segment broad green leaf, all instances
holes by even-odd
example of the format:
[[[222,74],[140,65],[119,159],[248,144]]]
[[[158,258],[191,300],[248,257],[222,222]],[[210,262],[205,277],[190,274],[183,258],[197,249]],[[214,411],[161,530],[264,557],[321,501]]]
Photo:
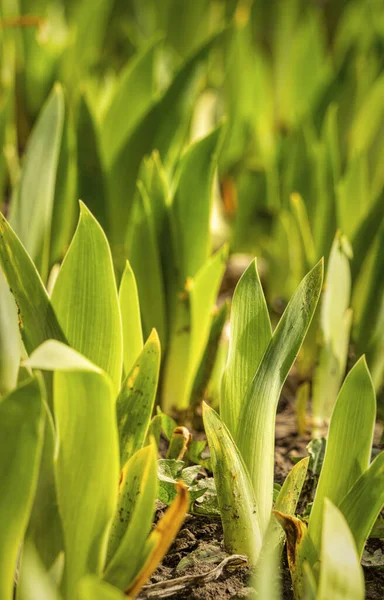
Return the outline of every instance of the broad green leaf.
[[[150,201],[144,185],[139,180],[135,202],[132,212],[132,217],[126,243],[128,257],[136,278],[139,293],[144,335],[148,335],[152,328],[156,329],[163,344],[166,340],[166,328],[165,293],[158,245]]]
[[[26,539],[36,550],[46,570],[50,569],[63,551],[64,547],[61,518],[59,514],[54,472],[54,457],[57,440],[55,426],[51,410],[52,402],[52,377],[48,373],[44,378],[47,390],[49,390],[47,415],[38,481],[31,515],[26,535]],[[50,344],[57,344],[66,348],[67,346],[55,341],[48,343],[47,349],[49,352]]]
[[[76,131],[77,137],[77,197],[81,199],[88,208],[105,232],[108,231],[107,202],[107,189],[105,177],[101,160],[97,128],[92,114],[90,108],[84,95],[82,95],[79,102]]]
[[[122,368],[122,337],[120,313],[115,279],[110,251],[107,240],[100,226],[85,206],[81,202],[79,223],[70,247],[64,259],[53,290],[51,300],[57,317],[70,345],[105,371],[111,378],[116,388],[120,388]]]
[[[324,514],[322,536],[321,553],[320,557],[321,563],[317,600],[359,600],[364,600],[365,596],[364,589],[364,576],[352,534],[345,519],[342,514],[332,502],[326,499],[324,503]]]
[[[221,346],[223,331],[229,315],[229,302],[225,302],[217,311],[213,318],[208,341],[205,348],[193,385],[190,401],[190,406],[197,407],[203,398],[214,375],[218,360],[220,360]]]
[[[304,458],[297,463],[291,470],[285,480],[277,496],[274,508],[280,515],[284,515],[286,519],[290,517],[294,517],[305,479],[307,474],[309,458]],[[263,569],[264,562],[268,570],[270,563],[275,560],[274,555],[275,551],[280,556],[285,538],[285,533],[282,527],[278,525],[278,521],[273,514],[268,524],[267,530],[264,537],[259,560],[257,566],[257,570]],[[260,574],[258,578],[258,585],[267,586],[268,582],[265,579],[264,575]]]
[[[355,117],[350,133],[350,148],[354,155],[358,155],[367,150],[373,139],[377,133],[384,116],[384,109],[382,101],[384,90],[384,76],[382,75],[375,81]]]
[[[121,280],[119,290],[119,300],[122,323],[123,347],[123,361],[125,374],[129,373],[135,361],[143,349],[143,337],[141,321],[139,299],[135,276],[128,260]]]
[[[64,100],[62,88],[56,85],[43,108],[32,134],[29,140],[16,199],[12,207],[10,221],[14,229],[37,266],[44,282],[48,275],[51,241],[51,226],[56,178],[64,119]]]
[[[256,598],[264,598],[270,600],[281,600],[281,578],[280,569],[281,553],[278,544],[271,544],[270,539],[266,537],[264,539],[260,554],[252,580],[252,586],[256,592]]]
[[[303,573],[304,577],[303,588],[304,588],[303,593],[303,600],[317,600],[317,587],[315,577],[311,568],[307,561],[303,566]]]
[[[300,232],[303,246],[303,251],[306,262],[307,268],[311,268],[316,261],[316,251],[311,229],[305,204],[299,193],[292,193],[290,199],[290,204],[292,212],[296,220],[298,228]]]
[[[346,366],[349,344],[349,336],[352,319],[352,311],[348,309],[350,303],[351,279],[349,261],[352,257],[352,251],[345,236],[338,232],[335,238],[330,255],[321,306],[320,324],[322,335],[322,346],[320,351],[319,364],[314,374],[312,412],[315,426],[321,426],[324,419],[329,418],[343,378]]]
[[[123,383],[116,403],[117,421],[120,445],[120,463],[122,468],[131,456],[143,446],[147,435],[156,397],[160,366],[160,345],[157,333],[153,330],[143,349]]]
[[[172,204],[172,209],[174,216],[176,239],[176,247],[180,262],[181,268],[179,279],[181,286],[187,277],[194,277],[207,260],[211,251],[210,223],[212,210],[212,191],[214,171],[217,164],[218,145],[222,128],[218,128],[207,136],[190,147],[180,161],[177,187]]]
[[[207,261],[194,277],[190,292],[191,322],[191,340],[190,353],[188,398],[189,398],[194,380],[205,348],[209,338],[210,329],[212,321],[214,307],[226,266],[228,255],[228,246],[224,246]]]
[[[309,458],[303,458],[292,468],[285,480],[280,490],[275,503],[275,509],[289,515],[294,515],[296,511],[297,506],[307,473],[309,461]]]
[[[65,598],[72,599],[78,581],[87,573],[101,574],[106,556],[106,547],[111,519],[115,511],[119,476],[118,437],[115,422],[114,391],[106,376],[96,372],[64,372],[56,371],[54,375],[54,405],[59,444],[55,467],[55,473],[59,507],[63,525],[66,558],[64,580]]]
[[[249,386],[243,400],[235,438],[249,471],[254,488],[259,514],[261,528],[264,533],[270,517],[272,506],[274,463],[274,432],[276,411],[281,389],[300,348],[309,326],[317,304],[323,280],[323,264],[321,260],[303,280],[290,301],[268,345],[254,377]]]
[[[14,297],[18,310],[19,327],[26,350],[29,354],[44,341],[51,338],[66,341],[53,310],[47,293],[34,264],[17,236],[3,215],[0,213],[0,264],[6,279]]]
[[[19,334],[17,311],[14,299],[10,291],[2,273],[0,271],[0,295],[1,299],[0,308],[0,397],[4,395],[16,387],[20,361],[21,349],[21,342]]]
[[[353,250],[353,259],[351,262],[351,269],[352,281],[355,282],[359,275],[363,266],[367,255],[376,238],[382,224],[384,217],[384,187],[375,200],[367,216],[359,222],[359,225],[351,241]]]
[[[19,550],[27,527],[37,483],[43,440],[45,413],[42,397],[42,391],[37,379],[30,379],[0,401],[0,466],[1,478],[0,517],[1,538],[0,551],[0,597],[4,600],[12,600],[14,596],[14,577],[17,565]]]
[[[278,523],[277,519],[272,515],[265,535],[256,569],[254,583],[261,597],[269,597],[268,590],[270,591],[271,598],[278,597],[279,584],[278,567],[282,548],[285,538],[285,533],[282,527]],[[294,516],[302,489],[307,473],[309,458],[304,458],[293,467],[283,483],[275,502],[275,509],[280,515],[283,514],[286,518]]]
[[[153,102],[154,94],[154,65],[159,42],[155,41],[141,53],[134,57],[127,65],[119,76],[115,90],[101,124],[101,137],[104,156],[107,167],[112,163],[133,130]]]
[[[318,562],[318,556],[311,541],[305,522],[294,516],[286,514],[276,510],[274,515],[284,530],[286,535],[287,558],[292,581],[295,600],[299,600],[303,599],[305,582],[306,577],[304,567],[307,562],[311,568]],[[266,544],[268,539],[266,534],[264,538]]]
[[[362,351],[369,351],[374,337],[380,334],[380,327],[381,311],[378,307],[378,298],[381,303],[384,296],[384,282],[381,275],[383,271],[384,261],[384,222],[382,222],[380,229],[378,233],[374,249],[374,256],[370,251],[370,258],[372,259],[371,268],[366,286],[364,301],[361,312],[358,316],[358,321],[355,325],[354,337],[358,348]],[[365,274],[363,270],[362,275]]]
[[[165,369],[162,393],[163,409],[167,410],[173,407],[184,409],[188,407],[194,380],[208,340],[212,318],[212,313],[222,277],[224,272],[228,248],[224,247],[214,254],[199,271],[194,279],[187,279],[185,289],[178,295]]]
[[[203,408],[204,425],[211,453],[212,467],[215,479],[217,494],[223,525],[225,546],[228,552],[246,554],[249,558],[252,564],[256,564],[261,548],[262,539],[259,524],[259,512],[248,471],[241,455],[228,429],[216,412],[204,403]]]
[[[359,557],[361,558],[366,541],[377,518],[384,504],[384,452],[381,452],[375,459],[364,473],[360,476],[341,501],[340,505],[340,509],[346,520],[354,537]]]
[[[316,549],[320,547],[322,523],[322,516],[324,509],[324,499],[327,498],[337,507],[356,481],[368,468],[372,443],[376,412],[376,400],[371,378],[364,358],[361,358],[347,376],[339,394],[332,414],[324,460],[309,521],[309,532]]]
[[[71,241],[76,225],[78,206],[77,183],[76,137],[74,120],[71,110],[66,110],[63,133],[61,142],[60,153],[55,186],[55,193],[52,218],[50,258],[50,267],[56,263],[61,262]]]
[[[63,58],[64,75],[70,85],[73,85],[73,79],[82,77],[84,72],[87,73],[87,69],[94,66],[98,61],[103,45],[106,30],[113,6],[109,0],[98,0],[95,4],[90,5],[88,1],[80,2],[70,2],[67,11],[69,23],[72,29],[71,36],[72,45],[68,49]]]
[[[337,202],[336,204],[339,226],[349,239],[352,239],[358,230],[359,223],[368,215],[371,204],[371,196],[369,184],[369,178],[368,163],[366,155],[357,155],[350,162],[343,178],[338,181],[336,198]]]
[[[90,361],[71,347],[56,340],[47,340],[38,347],[23,364],[33,369],[52,371],[59,369],[62,371],[86,371],[98,373],[102,373],[102,370],[95,365]]]
[[[77,590],[76,600],[124,600],[125,597],[122,592],[107,583],[102,581],[97,576],[88,575],[81,580],[78,585]]]
[[[76,352],[57,342],[49,342],[56,360],[49,359],[49,345],[39,348],[30,359],[35,368],[54,370],[53,386],[54,411],[57,434],[57,443],[54,466],[58,503],[63,526],[65,553],[65,567],[63,585],[64,598],[73,599],[78,581],[88,573],[100,575],[104,566],[110,525],[116,506],[119,478],[119,457],[118,438],[115,415],[115,395],[112,383],[107,375]]]
[[[189,121],[192,103],[196,93],[196,86],[199,66],[206,58],[212,48],[221,37],[220,33],[213,37],[200,48],[184,64],[162,96],[155,102],[151,106],[144,116],[135,127],[128,139],[119,152],[109,170],[109,189],[111,224],[111,242],[115,263],[122,271],[125,263],[125,257],[124,246],[128,221],[134,197],[136,182],[140,165],[144,156],[157,148],[163,160],[169,158],[173,159],[179,154],[181,145],[186,133],[186,126]],[[175,122],[178,126],[175,133]]]
[[[17,600],[60,600],[60,595],[51,578],[47,571],[46,571],[36,550],[29,541],[23,545],[20,570],[17,588]]]
[[[257,269],[256,258],[249,266],[243,274],[237,285],[233,296],[231,312],[230,339],[227,363],[223,376],[220,410],[221,417],[231,432],[235,432],[244,395],[259,365],[266,348],[272,336],[271,326],[266,303]]]
[[[153,443],[134,454],[123,469],[123,477],[120,487],[120,494],[116,512],[112,524],[109,541],[108,554],[108,562],[104,576],[105,580],[122,590],[129,585],[142,567],[143,555],[148,536],[151,530],[158,489],[157,480],[157,448]]]

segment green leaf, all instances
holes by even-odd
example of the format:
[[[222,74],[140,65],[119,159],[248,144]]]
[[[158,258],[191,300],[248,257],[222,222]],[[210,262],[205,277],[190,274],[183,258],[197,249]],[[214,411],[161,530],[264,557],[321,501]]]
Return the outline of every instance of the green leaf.
[[[38,349],[30,359],[33,368],[55,369],[53,383],[54,412],[57,431],[57,444],[54,468],[59,508],[63,526],[65,551],[64,598],[73,599],[78,581],[86,574],[101,574],[104,566],[109,528],[116,506],[119,477],[119,454],[117,429],[115,421],[115,396],[112,384],[107,375],[73,351],[71,360],[67,347],[50,341],[51,346],[56,345],[55,360],[49,358],[48,346]]]
[[[290,195],[290,206],[298,227],[301,237],[303,248],[303,252],[305,259],[307,268],[311,268],[316,261],[316,251],[311,228],[308,217],[306,206],[301,196],[297,192]]]
[[[191,339],[189,373],[189,382],[188,396],[190,395],[192,386],[205,348],[208,341],[213,316],[213,312],[222,279],[226,266],[228,255],[228,246],[224,246],[207,261],[195,276],[190,291],[191,321]]]
[[[87,575],[78,583],[76,600],[124,600],[126,597],[123,593],[107,583],[102,581],[97,577],[91,575]]]
[[[190,510],[194,509],[193,504],[197,499],[201,498],[209,488],[210,496],[216,495],[216,489],[212,490],[213,478],[208,478],[198,479],[204,472],[199,464],[184,468],[185,464],[184,461],[168,458],[158,460],[158,472],[159,486],[158,499],[162,502],[168,505],[174,500],[177,494],[176,489],[177,480],[182,480],[187,485],[191,507]],[[198,514],[202,514],[202,511],[207,507],[200,505]]]
[[[69,245],[75,229],[76,225],[78,206],[77,183],[76,137],[74,119],[70,110],[66,110],[64,125],[64,129],[61,142],[60,153],[55,186],[55,194],[52,218],[50,262],[50,267],[56,263],[61,262]]]
[[[322,284],[323,274],[323,264],[321,260],[303,280],[290,301],[276,329],[259,365],[258,369],[246,392],[242,405],[235,438],[249,471],[254,488],[259,513],[260,527],[264,533],[270,517],[272,505],[274,465],[274,432],[276,411],[281,389],[300,348],[309,326],[317,304]]]
[[[14,297],[18,310],[19,326],[22,338],[27,352],[31,352],[44,341],[51,338],[65,341],[64,335],[59,325],[48,296],[37,270],[30,257],[17,236],[3,215],[0,213],[0,264],[6,279]]]
[[[112,526],[108,552],[111,556],[104,575],[105,580],[122,590],[126,588],[135,577],[143,565],[143,559],[145,559],[147,538],[151,530],[158,489],[157,482],[157,448],[152,442],[150,445],[138,451],[129,461],[124,469],[117,510]]]
[[[127,65],[120,75],[115,87],[115,90],[101,124],[101,137],[106,166],[111,165],[135,127],[154,101],[154,65],[159,43],[158,40],[153,42],[142,52],[129,61]]]
[[[203,408],[203,414],[204,426],[208,440],[211,453],[211,459],[217,492],[218,501],[222,519],[225,545],[228,552],[246,554],[253,565],[257,562],[261,547],[261,533],[259,525],[259,515],[250,477],[242,457],[233,440],[229,431],[216,412],[204,403]]]
[[[118,463],[118,443],[114,411],[114,395],[112,387],[104,375],[93,373],[67,372],[56,372],[54,376],[54,403],[59,442],[55,471],[59,506],[62,517],[66,555],[65,581],[64,586],[67,599],[72,598],[77,581],[88,572],[100,574],[104,565],[107,536],[109,531],[110,521],[116,506],[116,497],[119,474]]]
[[[321,565],[317,600],[324,600],[364,600],[365,596],[364,589],[364,578],[359,558],[352,535],[342,514],[330,500],[326,499],[324,505],[324,514],[321,551],[320,559]]]
[[[17,311],[13,296],[9,289],[2,273],[0,271],[0,295],[1,299],[0,308],[0,397],[4,395],[16,387],[20,361],[21,349],[21,342],[19,334]]]
[[[185,464],[182,460],[170,459],[158,459],[158,469],[159,491],[158,493],[160,501],[166,504],[170,504],[177,494],[175,486],[177,480],[181,478],[181,473]]]
[[[123,345],[123,354],[124,372],[128,374],[143,348],[143,337],[141,321],[139,299],[135,276],[129,262],[127,260],[120,284],[119,293],[119,300],[122,323]]]
[[[133,454],[143,446],[147,435],[156,397],[160,366],[160,345],[157,333],[153,330],[142,351],[125,380],[120,391],[116,404],[117,420],[120,444],[120,463],[122,468]]]
[[[297,506],[307,473],[308,468],[309,458],[304,458],[297,463],[290,471],[278,493],[274,507],[275,510],[287,517],[295,515]],[[285,538],[285,532],[279,525],[277,519],[272,515],[265,535],[263,538],[263,543],[257,567],[257,571],[264,569],[263,564],[267,564],[266,569],[274,559],[274,551],[280,555]],[[268,585],[261,573],[258,579],[258,585]]]
[[[350,304],[351,278],[349,261],[352,257],[352,252],[348,240],[341,233],[337,232],[330,254],[324,292],[322,297],[320,323],[323,338],[320,352],[319,363],[314,375],[312,410],[314,425],[321,427],[324,420],[330,417],[344,374],[347,361],[349,345],[349,337],[352,320],[352,311],[347,309]]]
[[[209,336],[212,319],[212,312],[226,264],[227,248],[224,246],[211,257],[199,271],[194,279],[188,279],[185,286],[185,290],[178,296],[165,368],[162,393],[163,407],[166,410],[176,407],[183,409],[188,407],[194,382]]]
[[[162,96],[153,103],[150,108],[136,126],[116,157],[109,170],[109,195],[113,220],[111,224],[111,241],[113,254],[116,264],[124,266],[125,256],[124,247],[127,225],[132,205],[139,168],[144,156],[156,148],[163,160],[172,155],[179,155],[181,144],[180,137],[184,139],[196,90],[196,81],[200,64],[207,56],[220,37],[220,33],[214,36],[203,45],[184,64]],[[175,135],[175,123],[180,124]]]
[[[309,457],[301,460],[292,468],[285,480],[280,490],[275,503],[275,509],[289,515],[294,515],[296,511],[297,506],[307,473],[309,461]]]
[[[104,231],[108,231],[107,198],[107,189],[103,166],[101,162],[98,134],[92,113],[84,95],[81,95],[78,109],[76,133],[77,135],[77,197],[81,199],[92,213]]]
[[[1,538],[0,551],[0,597],[4,600],[12,600],[14,596],[14,578],[20,546],[23,540],[32,507],[33,499],[37,483],[43,440],[45,416],[45,411],[42,399],[42,391],[37,379],[30,379],[0,401],[0,468],[1,476],[0,517]]]
[[[64,119],[64,100],[62,88],[56,85],[43,108],[29,141],[22,171],[21,179],[16,200],[12,205],[10,221],[14,229],[37,266],[44,281],[48,275],[51,239],[51,226],[56,179]]]
[[[47,571],[45,570],[37,551],[30,542],[26,542],[23,547],[20,572],[17,587],[17,600],[60,600],[60,595]]]
[[[361,558],[365,544],[369,535],[384,504],[384,452],[381,452],[375,459],[364,473],[360,476],[341,501],[340,506],[340,510],[344,516],[353,534],[359,557]]]
[[[214,376],[215,369],[217,368],[217,361],[220,360],[220,351],[223,350],[222,345],[223,331],[229,315],[229,302],[227,301],[221,306],[213,316],[212,324],[210,330],[209,338],[207,343],[193,384],[193,388],[190,401],[191,407],[197,407],[203,398],[211,381]],[[220,374],[220,384],[221,382],[221,372]]]
[[[179,275],[179,285],[183,285],[187,277],[194,277],[207,260],[211,252],[211,245],[210,224],[212,208],[212,190],[214,173],[217,163],[218,146],[222,129],[218,128],[211,133],[188,148],[185,154],[180,161],[179,170],[179,175],[176,192],[171,207],[174,217],[176,237],[176,247],[181,267]]]
[[[258,368],[263,355],[272,336],[271,326],[266,303],[257,269],[256,258],[249,266],[243,274],[237,285],[232,299],[230,340],[227,363],[223,376],[220,410],[221,417],[231,432],[235,432],[244,395],[254,375]]]
[[[384,298],[384,283],[381,275],[383,271],[384,263],[384,222],[383,222],[377,235],[376,243],[374,249],[374,255],[372,257],[372,267],[367,284],[366,294],[364,298],[364,303],[358,321],[355,325],[354,337],[358,348],[362,351],[368,351],[374,337],[379,335],[380,329],[381,310],[378,310],[378,299]]]
[[[91,5],[88,1],[77,3],[70,3],[68,13],[69,19],[69,23],[72,29],[71,36],[71,44],[68,49],[63,61],[64,71],[69,84],[73,85],[73,81],[76,76],[81,78],[84,73],[98,61],[103,45],[106,30],[113,6],[109,0],[98,0],[95,5]]]
[[[115,279],[110,251],[107,240],[100,226],[82,202],[81,202],[79,223],[70,247],[64,259],[53,290],[51,299],[55,312],[70,345],[109,374],[116,388],[120,388],[122,368],[122,338],[120,313]]]
[[[356,481],[368,468],[372,443],[376,412],[376,400],[371,378],[364,358],[361,358],[347,376],[338,396],[332,415],[323,465],[309,521],[309,532],[317,551],[320,545],[324,499],[328,498],[337,507]]]
[[[358,230],[359,225],[368,214],[372,201],[372,194],[370,190],[370,185],[368,165],[368,160],[366,154],[361,154],[351,158],[344,176],[339,180],[336,190],[336,204],[339,226],[349,239],[353,239]]]
[[[165,306],[165,292],[159,251],[150,201],[144,185],[139,181],[134,205],[131,216],[131,221],[126,243],[128,257],[135,275],[139,292],[142,321],[144,335],[148,335],[152,328],[157,329],[162,345],[166,342],[167,329]]]

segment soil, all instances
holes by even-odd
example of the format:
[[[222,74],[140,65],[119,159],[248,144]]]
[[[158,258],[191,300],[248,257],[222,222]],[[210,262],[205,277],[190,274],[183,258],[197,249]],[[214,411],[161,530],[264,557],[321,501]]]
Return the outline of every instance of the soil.
[[[205,583],[201,577],[216,567],[226,555],[223,542],[223,532],[220,518],[187,515],[183,526],[165,558],[152,577],[150,583],[168,582],[173,579],[188,576],[188,585],[184,590],[175,592],[166,597],[183,600],[233,600],[245,598],[255,598],[251,570],[246,566],[239,566],[233,569],[225,568],[217,579]],[[301,436],[297,432],[297,424],[294,409],[294,400],[296,393],[297,381],[294,370],[283,388],[277,414],[275,436],[275,481],[281,485],[294,464],[294,460],[308,455],[306,448],[311,439],[309,433]],[[384,539],[368,541],[363,562],[366,590],[366,600],[384,600]],[[226,275],[221,293],[222,298],[230,296],[241,273],[244,269],[243,260],[241,264],[233,263]],[[282,600],[293,600],[291,581],[285,551],[284,549],[281,574]],[[378,426],[375,432],[374,448],[379,448],[382,428]],[[199,430],[194,432],[194,439],[202,439],[203,435],[195,418],[194,425]],[[164,597],[149,594],[150,587],[141,594],[140,598]],[[166,506],[159,503],[156,520],[161,517]]]

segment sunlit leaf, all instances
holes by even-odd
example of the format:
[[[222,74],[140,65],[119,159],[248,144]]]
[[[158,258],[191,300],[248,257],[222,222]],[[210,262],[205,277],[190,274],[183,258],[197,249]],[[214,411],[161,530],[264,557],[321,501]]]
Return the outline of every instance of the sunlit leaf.
[[[261,534],[260,530],[258,508],[253,491],[250,477],[240,453],[236,446],[228,429],[214,410],[204,403],[203,408],[204,425],[210,448],[212,465],[216,485],[218,501],[221,512],[224,534],[224,538],[227,551],[233,553],[242,553],[247,555],[252,563],[255,564],[259,555],[261,547]]]
[[[264,533],[271,514],[274,465],[274,429],[277,405],[283,384],[296,357],[307,331],[317,304],[322,284],[323,272],[323,264],[321,260],[303,280],[288,305],[275,331],[243,400],[235,438],[249,471],[254,488],[259,514],[261,528]]]
[[[108,551],[108,562],[104,576],[105,580],[122,590],[129,585],[140,570],[145,559],[145,546],[147,542],[147,538],[151,530],[156,498],[158,493],[157,474],[157,449],[152,443],[134,454],[124,468],[120,489],[119,499],[111,529]]]
[[[70,247],[63,262],[52,293],[51,300],[59,322],[71,346],[109,374],[117,389],[120,387],[122,368],[122,338],[120,313],[115,279],[110,251],[106,238],[100,226],[82,202],[81,204],[80,220]]]
[[[361,557],[365,543],[376,520],[384,504],[384,452],[381,452],[375,459],[364,473],[360,476],[341,501],[340,505],[340,509],[346,520],[354,537],[355,542],[360,559]]]
[[[116,404],[117,420],[120,444],[120,460],[122,468],[133,454],[143,446],[147,435],[156,397],[160,365],[160,345],[157,333],[153,330],[141,353],[135,362],[122,385]]]
[[[172,206],[175,221],[176,241],[176,247],[181,267],[179,275],[181,286],[187,277],[194,277],[209,257],[211,249],[210,230],[210,221],[212,209],[212,191],[214,171],[217,163],[218,142],[220,138],[221,130],[219,127],[210,134],[190,147],[180,161],[177,187]]]
[[[124,371],[127,375],[143,348],[143,339],[138,292],[134,273],[128,260],[121,280],[119,290],[119,300],[122,323],[123,345],[123,357]]]
[[[376,412],[376,400],[371,378],[364,358],[361,358],[347,376],[339,394],[332,415],[324,460],[309,522],[309,531],[315,546],[318,550],[320,545],[324,499],[328,498],[336,507],[340,507],[341,501],[358,479],[366,470],[369,464]]]
[[[43,441],[45,410],[42,399],[42,391],[37,379],[30,379],[0,401],[0,465],[2,493],[0,499],[0,523],[1,533],[0,556],[0,597],[5,600],[12,600],[14,596],[14,579],[19,551],[27,526],[31,510],[38,477],[38,473]]]
[[[337,600],[361,600],[365,599],[363,573],[352,535],[342,514],[327,498],[324,503],[324,513],[320,560],[321,564],[317,600],[327,600],[331,598]]]
[[[56,84],[41,113],[38,121],[29,140],[16,201],[12,205],[10,220],[12,226],[23,243],[26,249],[38,267],[44,281],[48,275],[51,239],[51,225],[56,179],[64,118],[64,101],[62,88]]]
[[[51,338],[66,341],[53,310],[47,293],[34,264],[22,244],[4,216],[0,214],[0,263],[5,277],[14,297],[17,306],[20,332],[28,354],[46,340]]]
[[[107,375],[74,352],[70,360],[68,348],[59,344],[55,350],[56,361],[50,360],[46,348],[38,349],[31,361],[35,368],[54,369],[53,391],[55,419],[58,439],[54,467],[59,508],[63,526],[65,553],[65,567],[63,587],[65,598],[72,599],[78,582],[86,574],[101,574],[105,561],[110,523],[116,507],[119,477],[119,461],[118,438],[115,416],[115,397],[112,384]]]
[[[231,311],[230,340],[227,364],[223,375],[222,394],[220,408],[221,416],[231,432],[235,432],[244,395],[259,365],[266,348],[272,336],[271,325],[265,299],[257,270],[257,264],[255,259],[249,266],[243,274],[234,292]]]

